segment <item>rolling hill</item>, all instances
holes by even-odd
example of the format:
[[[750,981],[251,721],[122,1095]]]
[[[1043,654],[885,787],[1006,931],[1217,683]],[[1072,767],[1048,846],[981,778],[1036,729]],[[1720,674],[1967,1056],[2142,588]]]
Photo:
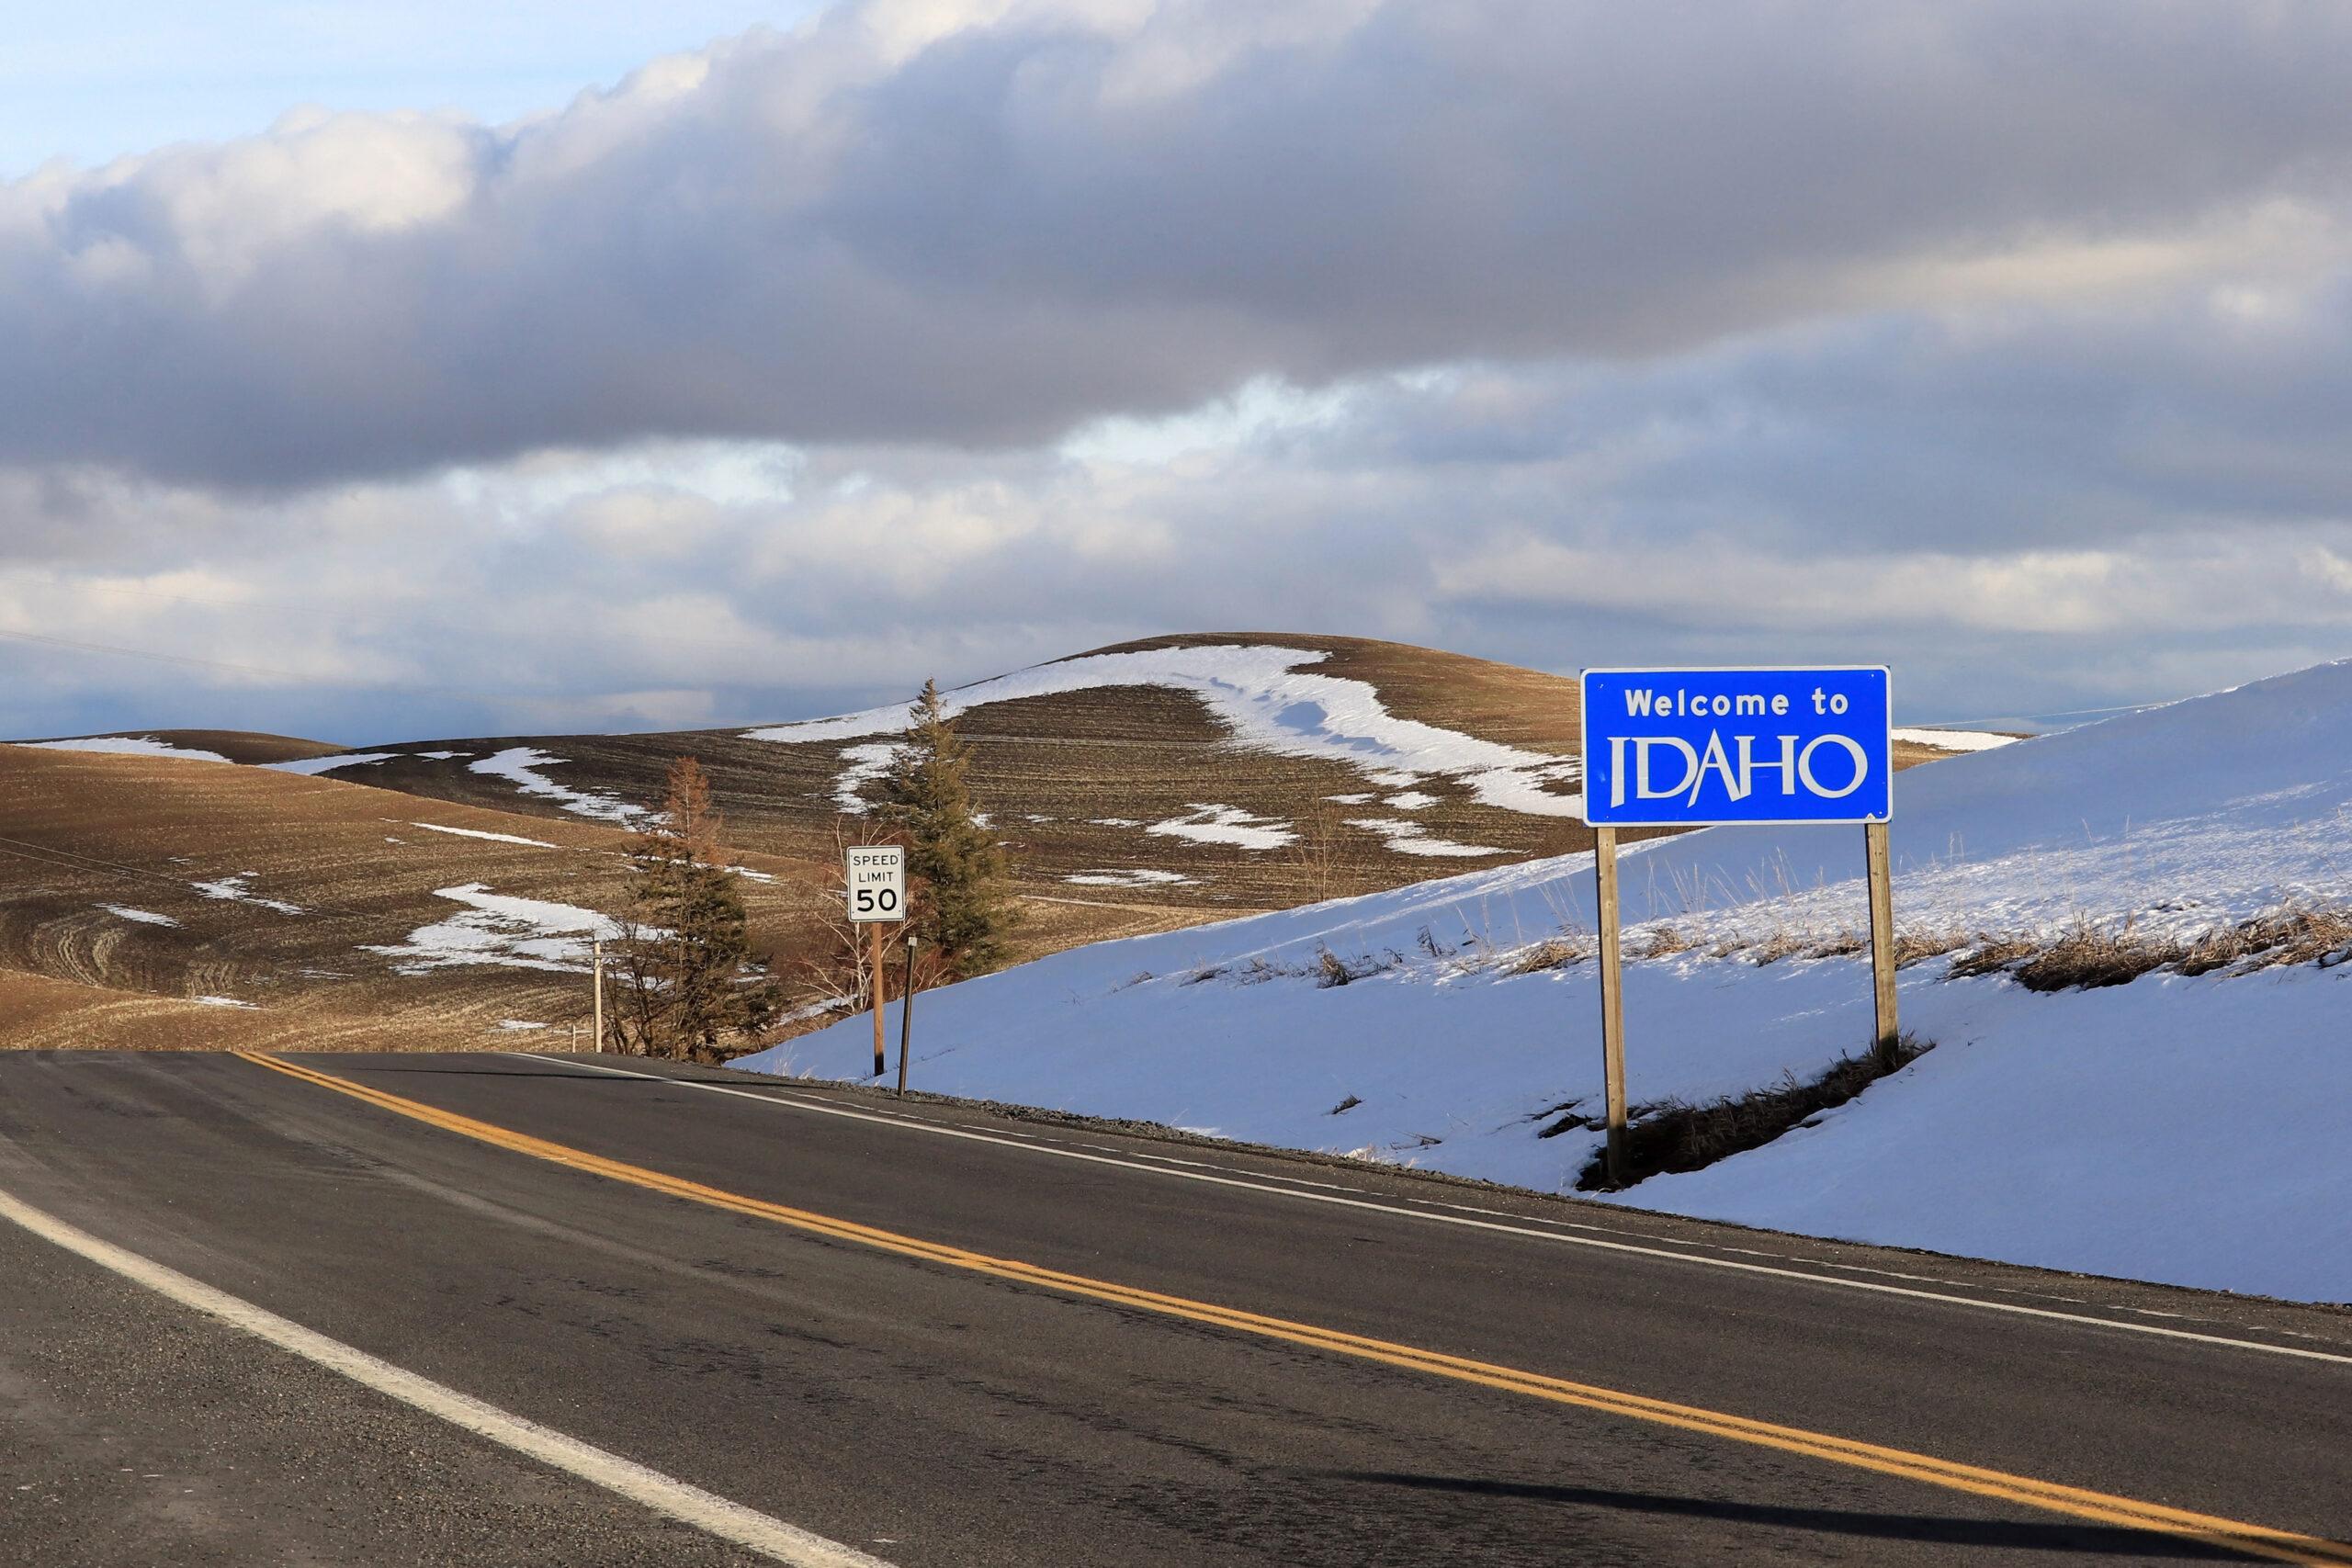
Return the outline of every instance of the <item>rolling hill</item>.
[[[712,773],[761,942],[791,967],[811,942],[839,834],[871,814],[870,781],[904,717],[897,706],[802,723],[647,735],[459,738],[342,749],[287,737],[175,728],[0,746],[0,1006],[14,998],[6,1043],[212,1043],[226,1039],[324,1045],[553,1041],[587,1015],[583,936],[623,902],[623,856],[631,826],[649,816],[673,759],[694,754]],[[1576,683],[1529,671],[1403,645],[1330,637],[1235,635],[1153,639],[1093,651],[961,688],[949,698],[971,746],[973,794],[1008,845],[1024,911],[1018,957],[1405,885],[1459,869],[1502,865],[1582,849]],[[1939,754],[1910,743],[1906,762]]]
[[[1449,653],[1366,639],[1282,634],[1217,634],[1127,642],[972,684],[948,694],[972,750],[972,792],[1009,846],[1023,892],[1030,896],[1227,914],[1389,887],[1446,872],[1589,848],[1580,812],[1577,688],[1572,680]],[[635,735],[462,738],[382,744],[277,765],[459,803],[548,818],[627,824],[652,807],[671,760],[690,753],[708,767],[736,843],[777,855],[830,858],[842,816],[865,816],[885,749],[904,723],[901,706],[831,718],[735,728]],[[1903,741],[1897,761],[1907,765],[1966,748],[1968,736],[1941,746]]]
[[[520,817],[252,767],[192,763],[184,756],[0,746],[0,993],[8,1045],[386,1047],[520,1039],[569,1028],[587,1014],[586,942],[622,900],[627,834],[609,826]],[[817,893],[815,867],[752,854],[743,889],[760,938],[787,951]]]

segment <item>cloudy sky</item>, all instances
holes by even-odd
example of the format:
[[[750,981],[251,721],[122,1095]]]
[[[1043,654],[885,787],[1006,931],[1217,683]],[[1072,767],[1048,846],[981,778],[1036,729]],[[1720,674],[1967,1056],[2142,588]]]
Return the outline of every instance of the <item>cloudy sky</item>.
[[[341,741],[797,717],[1163,630],[1296,629],[1390,637],[1556,670],[1643,660],[1891,662],[1907,719],[1965,719],[2143,702],[2352,653],[2352,13],[2341,4],[1647,0],[839,0],[833,5],[640,5],[224,0],[200,30],[155,2],[46,16],[0,62],[0,734],[194,725],[280,729]]]

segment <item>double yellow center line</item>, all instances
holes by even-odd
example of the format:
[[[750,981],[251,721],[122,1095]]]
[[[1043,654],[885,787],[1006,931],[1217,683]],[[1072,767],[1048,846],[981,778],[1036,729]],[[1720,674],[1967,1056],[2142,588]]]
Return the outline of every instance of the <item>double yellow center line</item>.
[[[2350,1545],[1631,1393],[1001,1258],[718,1189],[451,1112],[298,1064],[249,1052],[237,1052],[244,1060],[395,1113],[507,1150],[688,1201],[782,1224],[803,1232],[999,1279],[1589,1410],[1773,1450],[2113,1527],[2148,1531],[2286,1563],[2352,1565]]]

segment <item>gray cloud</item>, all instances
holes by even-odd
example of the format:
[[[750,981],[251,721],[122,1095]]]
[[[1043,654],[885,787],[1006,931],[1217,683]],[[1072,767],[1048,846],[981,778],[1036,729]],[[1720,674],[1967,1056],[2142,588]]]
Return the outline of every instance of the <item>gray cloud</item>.
[[[212,486],[282,487],[661,436],[1023,446],[1106,412],[1179,410],[1262,373],[1305,384],[1456,359],[1663,356],[1808,316],[2132,287],[2277,247],[2281,227],[2334,254],[2352,138],[2339,66],[2352,42],[2352,14],[2325,2],[2251,8],[2153,3],[1724,6],[1704,0],[1633,6],[1545,0],[1333,0],[1295,6],[1193,0],[1158,6],[974,6],[960,27],[938,5],[851,4],[788,35],[754,34],[511,128],[421,117],[295,117],[268,136],[29,178],[0,191],[0,461],[99,463]]]
[[[270,135],[0,186],[0,734],[219,723],[350,739],[775,720],[881,700],[1148,632],[1269,628],[1390,636],[1558,670],[1627,660],[1893,660],[1908,718],[1957,718],[2173,696],[2352,649],[2352,117],[2338,88],[2352,14],[2332,6],[1408,3],[916,4],[844,6],[790,36],[755,34],[511,128],[426,117],[293,117]]]

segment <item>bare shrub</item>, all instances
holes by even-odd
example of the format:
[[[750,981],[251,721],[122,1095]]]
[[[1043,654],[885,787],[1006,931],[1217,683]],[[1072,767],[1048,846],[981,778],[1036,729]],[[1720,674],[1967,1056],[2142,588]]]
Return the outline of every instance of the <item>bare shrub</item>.
[[[1344,958],[1329,947],[1318,948],[1311,971],[1316,976],[1317,988],[1329,988],[1345,986],[1360,979],[1402,967],[1406,961],[1401,953],[1389,950],[1379,954],[1360,954],[1353,958]]]
[[[1284,858],[1295,871],[1309,902],[1325,902],[1340,894],[1357,872],[1356,856],[1350,849],[1339,813],[1327,805],[1320,805],[1295,815],[1293,823],[1295,836]]]

